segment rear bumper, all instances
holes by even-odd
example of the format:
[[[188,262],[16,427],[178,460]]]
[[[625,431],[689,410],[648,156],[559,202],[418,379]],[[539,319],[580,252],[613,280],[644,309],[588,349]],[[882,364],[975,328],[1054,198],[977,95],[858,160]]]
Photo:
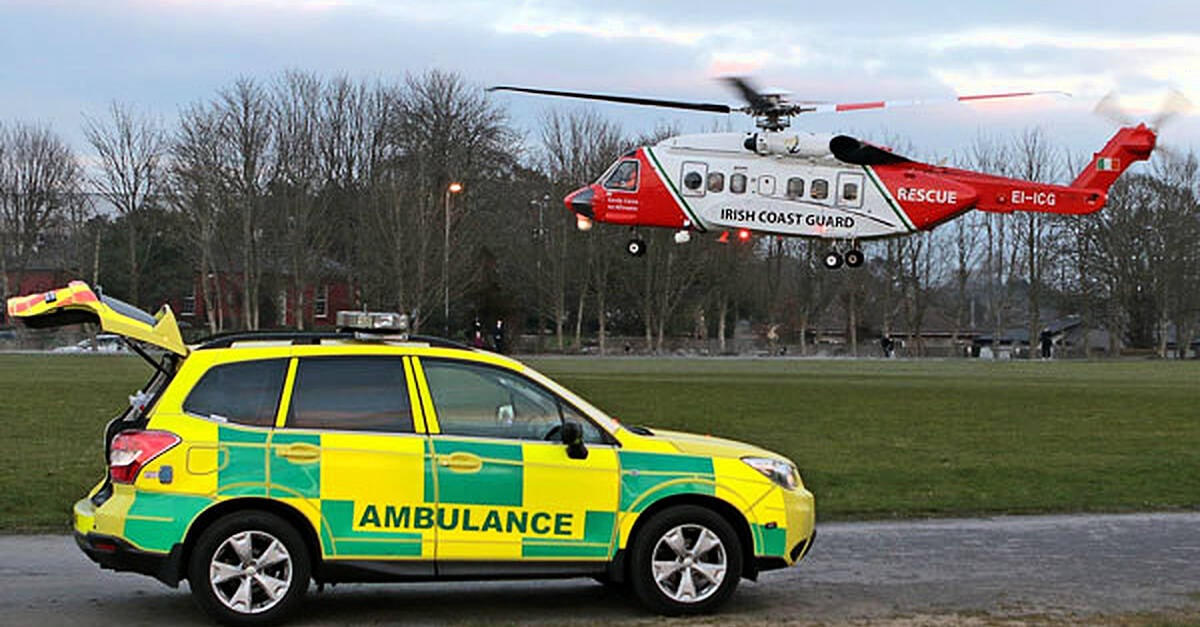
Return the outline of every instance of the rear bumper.
[[[132,572],[151,576],[171,587],[177,587],[181,577],[182,545],[176,544],[169,553],[148,552],[135,548],[123,539],[101,534],[76,532],[74,536],[77,544],[88,557],[102,568],[122,572]]]

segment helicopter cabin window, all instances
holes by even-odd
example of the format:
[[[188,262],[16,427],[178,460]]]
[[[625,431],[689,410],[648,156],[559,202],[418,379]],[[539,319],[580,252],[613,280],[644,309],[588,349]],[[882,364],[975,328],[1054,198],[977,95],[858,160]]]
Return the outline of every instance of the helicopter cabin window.
[[[859,193],[858,185],[855,183],[848,182],[842,184],[842,200],[847,201],[857,201]]]
[[[708,172],[708,167],[706,163],[689,161],[682,164],[682,193],[687,196],[703,196],[705,193],[705,183]]]
[[[823,200],[828,198],[828,182],[824,179],[814,179],[810,190],[812,199]]]
[[[709,192],[718,193],[724,191],[725,179],[724,174],[720,172],[710,172],[708,176],[708,182],[707,184]]]
[[[621,161],[606,180],[603,185],[606,189],[622,191],[632,191],[637,188],[639,165],[637,161],[632,159]]]
[[[804,195],[804,191],[805,183],[803,179],[798,177],[792,177],[788,179],[786,187],[786,196],[791,199],[799,198]]]
[[[730,176],[730,180],[729,189],[731,193],[738,194],[742,194],[746,192],[747,182],[747,178],[745,174],[740,172],[736,172]]]

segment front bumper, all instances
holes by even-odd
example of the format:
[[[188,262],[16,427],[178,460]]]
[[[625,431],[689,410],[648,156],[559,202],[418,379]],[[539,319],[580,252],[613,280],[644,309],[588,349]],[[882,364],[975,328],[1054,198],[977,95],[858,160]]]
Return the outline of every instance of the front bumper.
[[[176,544],[169,553],[147,552],[134,547],[121,538],[95,533],[81,533],[76,531],[75,540],[82,551],[102,568],[122,572],[133,572],[151,576],[171,587],[177,587],[181,577],[182,545]]]
[[[813,494],[802,487],[795,490],[778,489],[782,499],[776,507],[765,511],[768,520],[785,519],[784,531],[765,547],[760,545],[760,550],[756,558],[756,566],[759,571],[765,571],[788,567],[803,559],[810,550],[815,538],[815,506]]]

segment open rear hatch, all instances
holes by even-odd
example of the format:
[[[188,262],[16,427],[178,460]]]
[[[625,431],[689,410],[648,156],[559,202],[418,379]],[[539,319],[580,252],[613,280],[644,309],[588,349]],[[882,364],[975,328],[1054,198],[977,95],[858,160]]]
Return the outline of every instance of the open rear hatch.
[[[105,427],[105,464],[109,461],[113,439],[123,431],[143,429],[146,425],[150,408],[154,406],[172,378],[177,366],[190,351],[183,341],[177,322],[169,306],[164,305],[155,316],[117,299],[98,294],[82,281],[72,281],[66,287],[47,292],[11,298],[7,300],[7,311],[10,317],[21,321],[27,326],[40,329],[85,323],[97,324],[106,332],[120,335],[132,349],[156,370],[150,380],[130,398],[130,405]],[[101,487],[92,497],[93,503],[100,505],[112,494],[111,472]],[[143,347],[143,343],[167,352],[157,361]]]
[[[66,287],[47,292],[10,298],[7,302],[7,314],[32,328],[46,328],[85,323],[96,323],[105,331],[154,346],[179,356],[186,356],[189,350],[183,341],[177,322],[169,306],[164,304],[155,316],[115,298],[95,293],[84,281],[72,281]]]

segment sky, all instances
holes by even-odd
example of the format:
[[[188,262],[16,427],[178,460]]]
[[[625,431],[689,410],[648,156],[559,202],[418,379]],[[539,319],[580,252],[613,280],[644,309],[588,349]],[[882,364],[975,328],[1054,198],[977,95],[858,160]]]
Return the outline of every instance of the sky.
[[[81,131],[84,115],[102,118],[110,101],[120,101],[171,124],[182,107],[210,98],[240,76],[270,80],[289,68],[370,80],[393,80],[434,68],[458,73],[480,87],[502,84],[740,104],[718,77],[748,76],[761,86],[788,90],[794,99],[842,102],[883,99],[942,98],[968,94],[1030,90],[1061,90],[1072,94],[975,105],[946,104],[898,110],[805,116],[793,122],[796,129],[901,139],[920,158],[949,157],[983,134],[1003,137],[1041,126],[1052,142],[1082,155],[1100,149],[1117,125],[1090,112],[1102,95],[1116,90],[1134,118],[1148,119],[1170,87],[1200,104],[1200,3],[1151,0],[1128,2],[1056,0],[988,2],[955,1],[758,2],[571,0],[485,2],[477,0],[0,0],[0,123],[22,121],[50,125],[81,152],[88,150]],[[750,118],[502,94],[493,96],[529,136],[546,109],[593,108],[635,134],[669,122],[687,132],[754,129]],[[1200,117],[1195,113],[1176,117],[1164,130],[1162,142],[1184,150],[1200,146]]]

